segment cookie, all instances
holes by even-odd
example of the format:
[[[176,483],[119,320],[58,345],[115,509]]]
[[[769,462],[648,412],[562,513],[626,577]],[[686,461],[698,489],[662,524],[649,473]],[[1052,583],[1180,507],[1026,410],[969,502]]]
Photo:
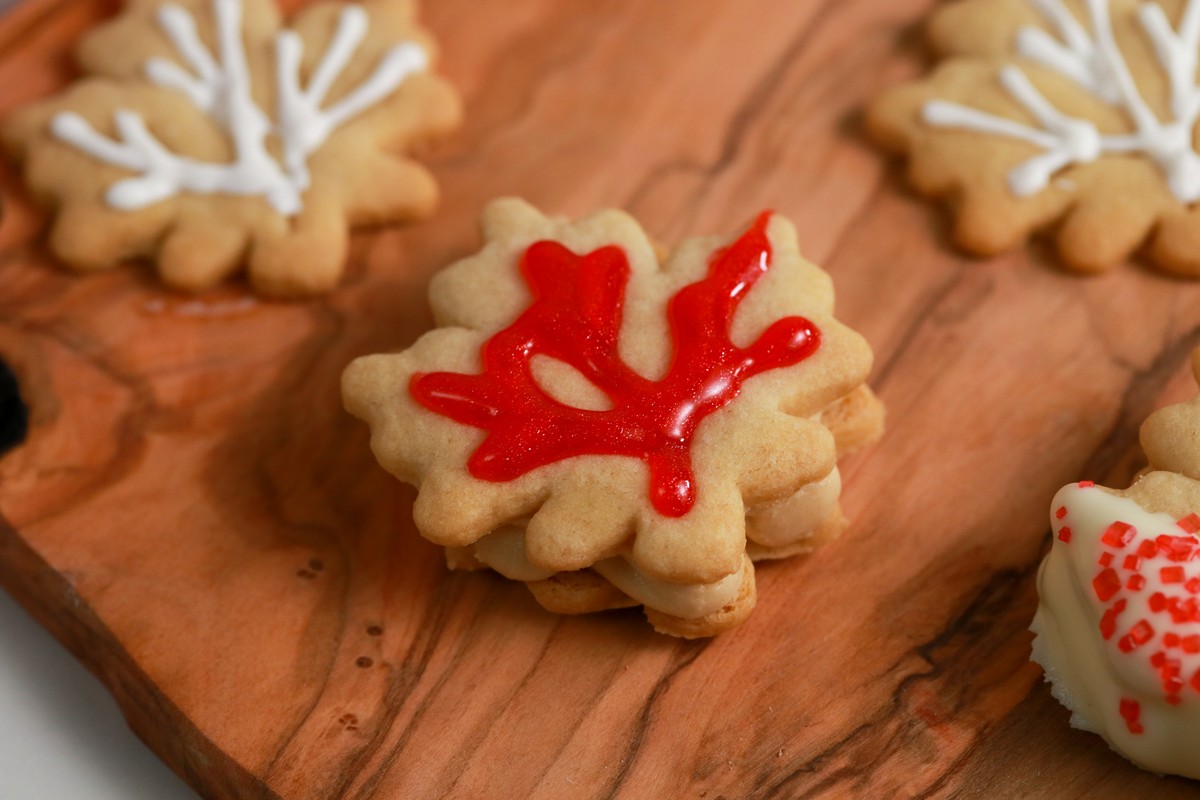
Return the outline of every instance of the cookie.
[[[1188,277],[1200,276],[1200,161],[1195,130],[1198,117],[1196,60],[1200,52],[1200,2],[1194,0],[958,0],[933,14],[928,36],[940,62],[929,77],[889,91],[870,106],[866,127],[883,146],[908,156],[908,178],[920,193],[946,199],[956,214],[954,237],[965,250],[985,256],[1020,247],[1034,232],[1050,231],[1065,266],[1084,273],[1104,272],[1139,251],[1162,270]]]
[[[1148,770],[1200,779],[1200,536],[1200,402],[1200,398],[1156,412],[1144,422],[1140,435],[1151,465],[1128,490],[1116,491],[1085,482],[1064,487],[1053,500],[1051,514],[1053,545],[1038,574],[1039,607],[1032,626],[1035,635],[1032,658],[1043,666],[1055,696],[1072,711],[1072,725],[1102,735],[1113,749]],[[1200,359],[1194,358],[1194,370],[1200,380]]]
[[[63,262],[82,273],[107,269],[126,259],[153,260],[163,281],[174,288],[199,292],[243,270],[259,293],[287,298],[333,289],[343,273],[350,227],[421,218],[431,213],[438,195],[431,175],[407,156],[458,126],[460,101],[448,83],[430,71],[436,48],[430,35],[416,23],[412,0],[368,0],[362,4],[317,3],[296,14],[286,30],[271,0],[131,0],[117,18],[84,36],[77,54],[85,76],[61,93],[10,114],[0,130],[9,152],[24,164],[26,182],[34,196],[56,210],[49,246]]]
[[[830,277],[800,256],[790,222],[765,213],[736,239],[700,238],[686,241],[663,259],[636,221],[619,211],[603,211],[576,222],[547,218],[520,199],[494,201],[484,213],[484,248],[434,276],[429,296],[438,326],[402,353],[359,357],[343,374],[346,409],[371,425],[373,451],[387,471],[419,488],[413,516],[423,536],[446,547],[451,568],[489,567],[511,579],[525,582],[541,605],[559,613],[580,613],[640,604],[657,629],[680,637],[710,636],[740,623],[756,603],[753,560],[808,551],[841,532],[839,453],[874,440],[882,429],[882,406],[864,384],[873,358],[864,338],[834,319]]]

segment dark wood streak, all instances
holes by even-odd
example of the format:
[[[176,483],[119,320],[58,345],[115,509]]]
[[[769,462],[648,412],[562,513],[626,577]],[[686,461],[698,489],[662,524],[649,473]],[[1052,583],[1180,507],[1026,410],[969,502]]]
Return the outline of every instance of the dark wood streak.
[[[970,658],[970,652],[957,652],[950,647],[958,639],[977,645],[991,640],[994,635],[980,639],[980,634],[993,630],[995,623],[1010,617],[1013,599],[1021,591],[1027,591],[1040,559],[1018,570],[1006,570],[989,576],[963,611],[931,639],[917,646],[911,652],[928,668],[907,674],[893,688],[889,705],[879,709],[875,715],[823,750],[780,774],[773,771],[760,774],[754,782],[752,797],[768,798],[802,796],[815,798],[840,787],[849,793],[854,787],[870,785],[871,770],[867,765],[885,762],[887,756],[909,745],[917,724],[904,710],[907,705],[906,695],[918,684],[929,682],[947,683],[939,680],[974,665],[979,660]],[[859,765],[827,773],[822,770],[824,764],[834,762],[848,751],[861,751],[863,755],[850,757],[849,763]],[[968,690],[950,685],[942,687],[957,695],[952,710],[969,704]],[[942,775],[941,782],[951,778],[952,772]],[[1012,635],[1011,630],[995,647]],[[936,784],[926,788],[930,792],[937,788]],[[809,777],[817,779],[810,783],[804,783]]]
[[[1188,330],[1174,339],[1165,343],[1149,366],[1143,370],[1132,372],[1123,392],[1115,415],[1112,429],[1096,449],[1086,459],[1080,478],[1093,476],[1102,479],[1107,478],[1120,457],[1136,447],[1140,425],[1153,408],[1155,399],[1161,394],[1168,380],[1176,374],[1195,348],[1200,345],[1200,325]],[[1132,476],[1115,476],[1126,480]]]
[[[778,89],[783,75],[811,42],[832,10],[839,5],[839,0],[823,0],[808,24],[797,33],[730,116],[716,156],[709,163],[698,163],[692,160],[675,160],[654,166],[629,195],[625,206],[636,214],[640,209],[643,198],[655,183],[675,173],[691,173],[700,177],[705,184],[711,183],[733,164],[741,151],[743,143],[762,113],[763,108]],[[685,229],[692,229],[699,204],[705,193],[700,191],[693,195]]]
[[[677,647],[675,658],[653,687],[642,706],[629,738],[629,743],[619,761],[619,768],[611,783],[603,793],[596,796],[613,797],[621,790],[637,760],[642,753],[642,744],[647,734],[656,706],[678,678],[703,654],[708,644],[705,640],[691,642],[681,642]]]

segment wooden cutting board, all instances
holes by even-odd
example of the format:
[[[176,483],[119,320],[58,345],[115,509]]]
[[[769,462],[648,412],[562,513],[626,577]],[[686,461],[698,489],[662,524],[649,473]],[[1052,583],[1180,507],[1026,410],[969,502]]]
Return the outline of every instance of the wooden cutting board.
[[[45,224],[8,166],[0,173],[0,354],[17,372],[33,418],[27,443],[0,459],[0,582],[110,686],[135,730],[187,781],[211,798],[339,798],[1146,797],[1200,797],[1198,784],[1144,774],[1109,752],[1099,738],[1072,730],[1029,659],[1036,567],[1047,543],[1047,504],[1058,486],[1081,477],[1122,486],[1142,463],[1135,429],[1153,408],[1193,394],[1185,360],[1200,340],[1200,289],[1131,265],[1101,279],[1061,274],[1043,246],[990,261],[968,260],[948,246],[945,217],[905,191],[899,171],[863,141],[858,119],[867,98],[924,68],[916,33],[933,0],[695,0],[634,3],[615,0],[428,1],[423,14],[444,44],[444,69],[465,94],[467,127],[431,158],[446,197],[435,220],[355,238],[350,281],[328,300],[291,304],[258,303],[237,286],[193,300],[163,292],[142,266],[81,279],[60,271],[44,246]],[[889,432],[881,444],[845,465],[848,533],[814,557],[761,568],[758,610],[742,629],[705,643],[656,636],[635,611],[566,619],[543,612],[522,587],[485,574],[450,574],[409,522],[413,494],[375,466],[364,426],[340,410],[338,375],[353,356],[407,346],[430,325],[424,290],[433,271],[477,247],[476,216],[490,197],[519,194],[550,212],[577,215],[605,205],[627,208],[661,241],[733,231],[770,206],[796,220],[805,252],[835,276],[841,318],[866,334],[878,353],[873,383],[889,407]],[[117,7],[108,0],[27,0],[0,20],[0,112],[55,90],[72,76],[71,42]]]

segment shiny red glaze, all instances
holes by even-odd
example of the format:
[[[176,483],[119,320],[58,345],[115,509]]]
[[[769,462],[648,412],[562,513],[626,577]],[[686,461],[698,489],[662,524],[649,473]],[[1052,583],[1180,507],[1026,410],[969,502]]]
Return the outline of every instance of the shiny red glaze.
[[[712,256],[706,278],[682,288],[669,302],[667,313],[674,353],[667,374],[657,381],[643,377],[621,361],[617,348],[626,288],[631,272],[625,252],[610,245],[579,256],[556,241],[538,241],[526,250],[519,267],[534,300],[513,324],[491,337],[482,347],[483,374],[435,373],[413,375],[409,390],[423,407],[461,423],[486,430],[489,434],[468,460],[468,469],[475,478],[496,482],[512,480],[540,467],[584,454],[635,457],[649,465],[651,504],[664,517],[682,517],[695,505],[697,489],[691,461],[691,444],[701,420],[736,399],[745,380],[762,372],[799,364],[818,350],[822,336],[814,324],[800,316],[777,320],[747,349],[731,343],[728,331],[738,304],[771,267],[772,249],[766,232],[771,213],[764,213],[740,239]],[[575,368],[610,399],[613,408],[600,411],[571,407],[549,396],[534,380],[530,363],[536,354],[560,360]]]

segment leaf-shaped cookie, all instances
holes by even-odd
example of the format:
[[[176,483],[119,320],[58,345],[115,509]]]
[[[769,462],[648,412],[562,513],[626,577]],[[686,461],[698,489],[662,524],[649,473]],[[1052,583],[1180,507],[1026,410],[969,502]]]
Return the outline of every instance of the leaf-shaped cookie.
[[[920,192],[949,199],[956,211],[956,240],[966,249],[986,256],[1016,247],[1038,230],[1052,228],[1064,264],[1082,272],[1101,272],[1126,259],[1146,242],[1148,257],[1164,270],[1191,277],[1200,276],[1200,165],[1195,125],[1200,116],[1197,58],[1200,54],[1200,0],[958,0],[933,15],[929,38],[942,60],[930,77],[888,92],[870,107],[867,127],[883,145],[909,156],[909,178]]]
[[[645,605],[657,628],[679,635],[710,635],[738,623],[753,605],[753,560],[805,552],[841,531],[837,454],[879,435],[882,408],[863,384],[872,358],[864,340],[833,317],[833,292],[828,276],[799,255],[790,223],[766,213],[735,240],[690,239],[662,262],[641,228],[625,214],[607,210],[573,223],[548,219],[520,200],[493,202],[485,216],[486,247],[436,276],[429,292],[439,326],[401,354],[360,357],[343,375],[346,407],[372,426],[372,447],[385,469],[420,488],[413,516],[425,537],[448,547],[452,566],[485,564],[530,585],[540,602],[555,610],[581,611],[633,602]],[[601,579],[620,590],[605,593]]]
[[[460,113],[456,92],[429,70],[435,48],[429,35],[416,25],[412,0],[369,0],[362,4],[322,3],[305,8],[285,30],[271,0],[131,0],[120,16],[84,37],[78,55],[86,76],[59,95],[14,112],[3,124],[3,138],[14,155],[24,161],[30,191],[58,209],[49,243],[63,261],[81,271],[106,269],[129,257],[153,259],[165,283],[186,290],[204,290],[243,268],[258,291],[275,296],[302,295],[331,290],[343,273],[349,227],[427,216],[437,199],[430,174],[405,154],[456,127]]]

